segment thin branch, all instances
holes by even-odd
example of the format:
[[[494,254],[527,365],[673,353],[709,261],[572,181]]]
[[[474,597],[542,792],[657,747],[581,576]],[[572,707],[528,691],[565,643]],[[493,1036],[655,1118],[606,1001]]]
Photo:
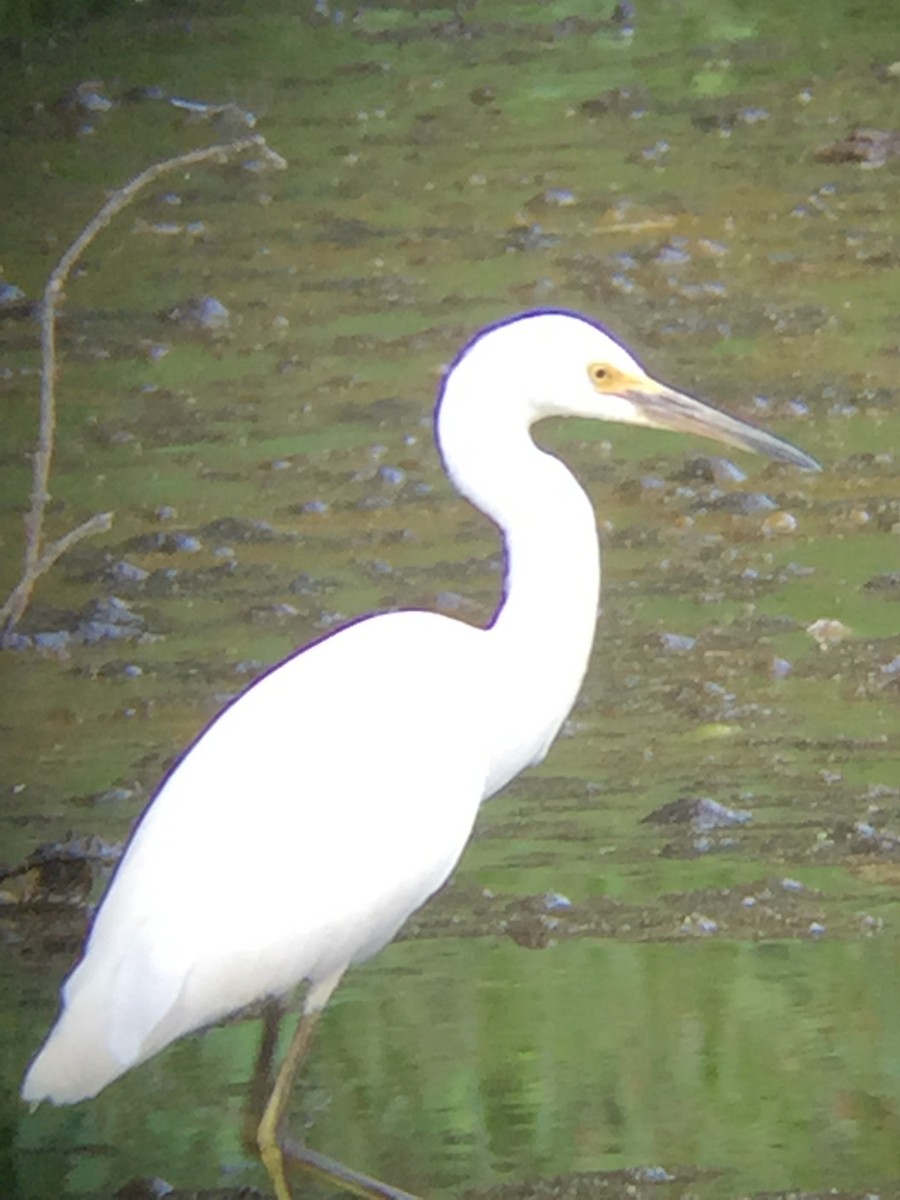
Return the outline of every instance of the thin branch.
[[[110,529],[113,521],[113,512],[96,514],[43,549],[41,555],[34,563],[30,574],[27,578],[23,577],[0,608],[0,624],[4,636],[15,627],[27,607],[35,581],[43,574],[65,553],[75,544],[85,538]]]
[[[41,305],[41,372],[38,443],[32,461],[31,506],[24,519],[25,539],[22,573],[20,579],[0,609],[0,644],[16,626],[26,610],[37,579],[71,546],[86,536],[110,529],[112,513],[98,514],[48,547],[44,546],[44,519],[50,498],[49,480],[55,446],[57,361],[56,354],[56,327],[58,302],[73,267],[97,235],[150,183],[167,173],[211,161],[223,162],[250,149],[256,150],[275,168],[284,169],[286,161],[268,146],[260,135],[253,136],[191,152],[154,164],[114,192],[66,251],[48,278]]]

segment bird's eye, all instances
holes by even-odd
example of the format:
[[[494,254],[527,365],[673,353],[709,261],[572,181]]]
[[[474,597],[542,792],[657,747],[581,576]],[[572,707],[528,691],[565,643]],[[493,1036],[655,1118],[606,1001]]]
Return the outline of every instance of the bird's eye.
[[[608,385],[612,375],[611,369],[607,365],[601,364],[591,364],[588,370],[589,376],[593,384],[599,387],[603,387]]]

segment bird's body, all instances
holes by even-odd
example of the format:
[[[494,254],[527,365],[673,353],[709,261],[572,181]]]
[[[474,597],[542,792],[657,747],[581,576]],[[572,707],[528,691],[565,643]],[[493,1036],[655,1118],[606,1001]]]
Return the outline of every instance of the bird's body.
[[[66,984],[64,1015],[29,1077],[28,1089],[63,1104],[93,1095],[114,1078],[185,1033],[266,996],[283,994],[303,979],[325,985],[350,962],[367,957],[393,937],[405,917],[443,883],[467,839],[491,769],[480,697],[467,697],[464,664],[473,661],[480,631],[435,614],[395,613],[362,621],[281,664],[220,716],[175,769],[142,820],[97,916],[84,959]],[[338,658],[349,653],[366,665],[349,689],[342,680]],[[432,669],[439,669],[446,686],[431,696],[426,687]],[[393,786],[373,798],[371,781],[389,772]],[[447,739],[474,749],[466,755],[446,756]],[[443,768],[427,789],[422,783],[439,758]]]
[[[463,851],[480,804],[526,767],[542,759],[575,701],[591,649],[599,597],[599,553],[592,505],[566,466],[534,445],[528,430],[541,417],[572,414],[699,431],[809,467],[813,461],[785,443],[657,384],[600,328],[569,313],[531,314],[492,329],[471,343],[450,370],[437,411],[437,437],[448,473],[460,492],[495,521],[505,540],[505,595],[489,628],[480,630],[445,616],[411,610],[365,618],[297,653],[259,680],[212,723],[172,772],[145,813],[96,916],[83,958],[64,986],[61,1016],[23,1083],[24,1098],[66,1103],[87,1097],[176,1038],[267,996],[280,996],[307,979],[306,1014],[320,1010],[346,967],[375,953],[446,879]]]

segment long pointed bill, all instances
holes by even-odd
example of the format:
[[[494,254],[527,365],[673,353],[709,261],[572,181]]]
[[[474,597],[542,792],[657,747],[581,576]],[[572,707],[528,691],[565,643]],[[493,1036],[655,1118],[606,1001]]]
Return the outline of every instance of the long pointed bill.
[[[721,442],[808,470],[817,471],[821,469],[815,459],[785,440],[647,377],[623,392],[623,397],[636,407],[638,416],[647,426],[678,432],[701,435]]]

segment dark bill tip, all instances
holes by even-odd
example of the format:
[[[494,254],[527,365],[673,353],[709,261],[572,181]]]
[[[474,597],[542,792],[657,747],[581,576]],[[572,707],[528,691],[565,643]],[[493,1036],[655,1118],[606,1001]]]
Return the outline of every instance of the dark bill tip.
[[[807,453],[783,438],[730,415],[710,405],[658,384],[653,390],[632,390],[628,395],[648,424],[653,427],[702,436],[809,471],[821,471],[820,464]]]

